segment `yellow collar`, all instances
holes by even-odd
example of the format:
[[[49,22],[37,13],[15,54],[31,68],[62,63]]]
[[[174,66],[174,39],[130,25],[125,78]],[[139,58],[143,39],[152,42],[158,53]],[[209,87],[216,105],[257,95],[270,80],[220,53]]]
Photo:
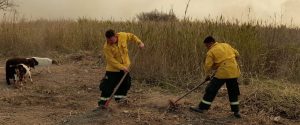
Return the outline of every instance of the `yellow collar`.
[[[217,45],[219,43],[217,42],[216,42],[211,46],[210,46],[209,50],[210,49]]]

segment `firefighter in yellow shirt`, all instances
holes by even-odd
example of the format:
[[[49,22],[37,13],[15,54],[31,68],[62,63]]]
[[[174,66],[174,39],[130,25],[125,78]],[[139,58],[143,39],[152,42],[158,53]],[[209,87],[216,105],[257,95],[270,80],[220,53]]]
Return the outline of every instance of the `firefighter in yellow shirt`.
[[[98,105],[100,108],[104,108],[104,105],[111,95],[114,89],[121,79],[125,72],[129,72],[129,71],[130,59],[129,59],[127,43],[128,41],[136,43],[140,48],[144,48],[144,44],[138,37],[131,33],[122,32],[116,33],[115,32],[115,31],[110,29],[106,31],[105,35],[106,37],[106,41],[104,45],[103,50],[105,56],[106,62],[106,72],[105,76],[102,80],[99,87],[101,92],[101,96],[99,102],[98,100]],[[121,103],[127,102],[126,97],[127,93],[131,86],[131,78],[129,74],[130,73],[128,73],[124,80],[121,84],[114,96],[116,102]]]
[[[207,76],[206,80],[207,80],[211,79],[211,82],[207,85],[205,93],[198,107],[190,107],[191,110],[197,112],[202,113],[208,110],[210,107],[214,99],[217,94],[219,89],[226,83],[227,91],[228,91],[229,99],[231,107],[231,110],[236,118],[241,118],[241,115],[239,113],[239,104],[238,97],[240,94],[239,88],[238,84],[237,79],[240,75],[240,70],[236,60],[239,56],[239,55],[238,51],[230,46],[229,44],[225,43],[220,43],[216,42],[214,38],[210,36],[208,36],[204,41],[205,46],[209,49],[206,56],[204,69]],[[213,79],[210,78],[212,70],[216,70]]]

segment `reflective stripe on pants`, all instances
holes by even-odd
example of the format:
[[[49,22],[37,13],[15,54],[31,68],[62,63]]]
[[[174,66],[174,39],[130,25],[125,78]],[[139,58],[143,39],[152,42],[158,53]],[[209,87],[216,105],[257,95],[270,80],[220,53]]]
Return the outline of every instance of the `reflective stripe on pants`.
[[[203,98],[202,103],[209,105],[213,104],[211,103],[213,102],[205,101]]]
[[[229,104],[234,105],[239,105],[239,104],[238,100],[237,102],[232,102]]]
[[[118,98],[122,99],[120,98],[126,98],[126,96],[122,95],[116,95],[113,97]]]

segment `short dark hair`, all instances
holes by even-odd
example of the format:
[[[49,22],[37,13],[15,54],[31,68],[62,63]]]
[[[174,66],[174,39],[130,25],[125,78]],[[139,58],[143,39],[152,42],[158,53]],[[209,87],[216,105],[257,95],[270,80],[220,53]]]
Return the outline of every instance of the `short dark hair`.
[[[211,36],[209,36],[205,38],[204,43],[211,43],[215,42],[215,39]]]
[[[105,34],[106,38],[110,38],[114,36],[115,36],[115,31],[111,29],[110,29],[108,30],[107,30]]]

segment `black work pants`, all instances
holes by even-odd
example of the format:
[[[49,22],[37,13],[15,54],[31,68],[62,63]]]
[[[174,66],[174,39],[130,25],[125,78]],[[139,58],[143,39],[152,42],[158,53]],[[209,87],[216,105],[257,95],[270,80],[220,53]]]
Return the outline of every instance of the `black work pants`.
[[[99,103],[98,101],[98,105],[104,105],[105,103],[109,98],[113,92],[115,88],[122,78],[125,73],[125,72],[122,71],[118,72],[111,72],[107,71],[104,78],[101,81],[99,88],[101,92],[101,97]],[[131,78],[129,73],[128,73],[123,81],[117,90],[114,96],[115,100],[119,100],[125,98],[131,86]]]
[[[209,84],[207,85],[205,93],[202,100],[199,105],[199,108],[203,110],[208,110],[210,107],[213,101],[217,94],[219,89],[226,83],[227,90],[228,92],[231,109],[232,112],[239,112],[239,106],[238,97],[240,94],[239,88],[237,80],[237,78],[229,79],[223,79],[213,78]]]

